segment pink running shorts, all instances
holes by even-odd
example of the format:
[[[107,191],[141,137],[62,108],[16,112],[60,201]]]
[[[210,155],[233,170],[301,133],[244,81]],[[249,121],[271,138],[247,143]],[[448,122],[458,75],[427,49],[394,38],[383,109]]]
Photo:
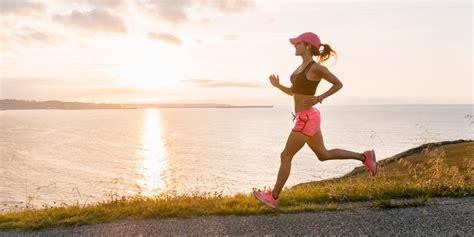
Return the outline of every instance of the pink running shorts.
[[[314,107],[310,108],[310,109],[298,112],[294,116],[293,120],[297,119],[292,130],[296,132],[300,132],[305,135],[311,137],[318,131],[320,127],[321,121],[320,111]]]

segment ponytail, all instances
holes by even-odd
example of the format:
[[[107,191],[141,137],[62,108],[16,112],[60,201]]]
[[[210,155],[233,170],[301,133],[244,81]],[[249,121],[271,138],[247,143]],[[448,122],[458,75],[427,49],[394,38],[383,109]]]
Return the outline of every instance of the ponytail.
[[[317,56],[318,60],[318,63],[321,63],[328,60],[329,59],[331,55],[335,57],[337,61],[337,53],[333,50],[329,44],[322,44],[319,46],[323,48],[322,49],[321,52],[318,48],[312,47],[311,51],[314,56]]]

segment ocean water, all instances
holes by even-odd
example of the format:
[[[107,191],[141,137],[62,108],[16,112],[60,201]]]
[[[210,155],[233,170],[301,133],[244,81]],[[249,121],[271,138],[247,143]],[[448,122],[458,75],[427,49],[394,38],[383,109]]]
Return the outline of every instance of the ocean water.
[[[276,106],[272,108],[177,108],[122,110],[16,110],[0,111],[0,153],[1,157],[0,180],[0,203],[2,211],[20,208],[92,203],[111,198],[132,195],[156,195],[164,192],[187,193],[220,193],[227,195],[238,193],[250,193],[253,187],[274,186],[279,167],[279,154],[283,149],[293,124],[290,106]],[[316,106],[321,112],[321,128],[326,149],[338,148],[359,152],[369,149],[375,149],[379,161],[411,148],[430,142],[463,139],[473,139],[473,104],[461,105],[322,105]],[[355,160],[342,160],[320,161],[306,144],[294,157],[290,176],[284,187],[288,187],[300,183],[341,176],[362,164]]]

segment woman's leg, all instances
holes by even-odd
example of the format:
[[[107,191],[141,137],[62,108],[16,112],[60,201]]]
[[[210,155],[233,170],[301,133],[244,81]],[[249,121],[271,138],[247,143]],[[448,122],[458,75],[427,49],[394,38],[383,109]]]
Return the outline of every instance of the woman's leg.
[[[323,161],[337,159],[354,159],[359,160],[363,162],[365,158],[364,154],[341,149],[336,148],[336,149],[327,150],[324,145],[321,129],[318,129],[318,130],[315,135],[308,139],[307,143],[308,145],[316,155],[319,160]]]
[[[289,176],[291,168],[291,163],[292,159],[297,152],[304,146],[306,142],[308,142],[309,137],[299,132],[291,131],[288,138],[284,149],[280,155],[280,166],[276,183],[273,190],[273,194],[275,198],[279,198],[278,197],[281,191]]]

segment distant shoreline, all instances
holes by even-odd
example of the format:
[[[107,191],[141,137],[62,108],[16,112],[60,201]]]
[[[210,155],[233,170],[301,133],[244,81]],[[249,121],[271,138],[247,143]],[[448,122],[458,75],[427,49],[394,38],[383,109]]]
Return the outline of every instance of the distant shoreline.
[[[56,100],[48,101],[20,100],[6,99],[4,100],[0,100],[0,110],[47,110],[51,109],[70,110],[97,109],[136,109],[159,108],[273,108],[273,105],[263,105],[245,106],[241,106],[226,104],[202,103],[189,104],[169,103],[151,103],[147,104],[139,103],[134,104],[128,103],[119,104],[103,103],[98,103],[68,102],[58,101]]]
[[[0,109],[0,111],[13,110],[118,110],[141,109],[162,108],[218,108],[222,109],[233,108],[272,108],[275,106],[219,106],[208,106],[210,107],[202,106],[158,106],[154,107],[141,107],[119,108],[29,108],[7,109]]]

